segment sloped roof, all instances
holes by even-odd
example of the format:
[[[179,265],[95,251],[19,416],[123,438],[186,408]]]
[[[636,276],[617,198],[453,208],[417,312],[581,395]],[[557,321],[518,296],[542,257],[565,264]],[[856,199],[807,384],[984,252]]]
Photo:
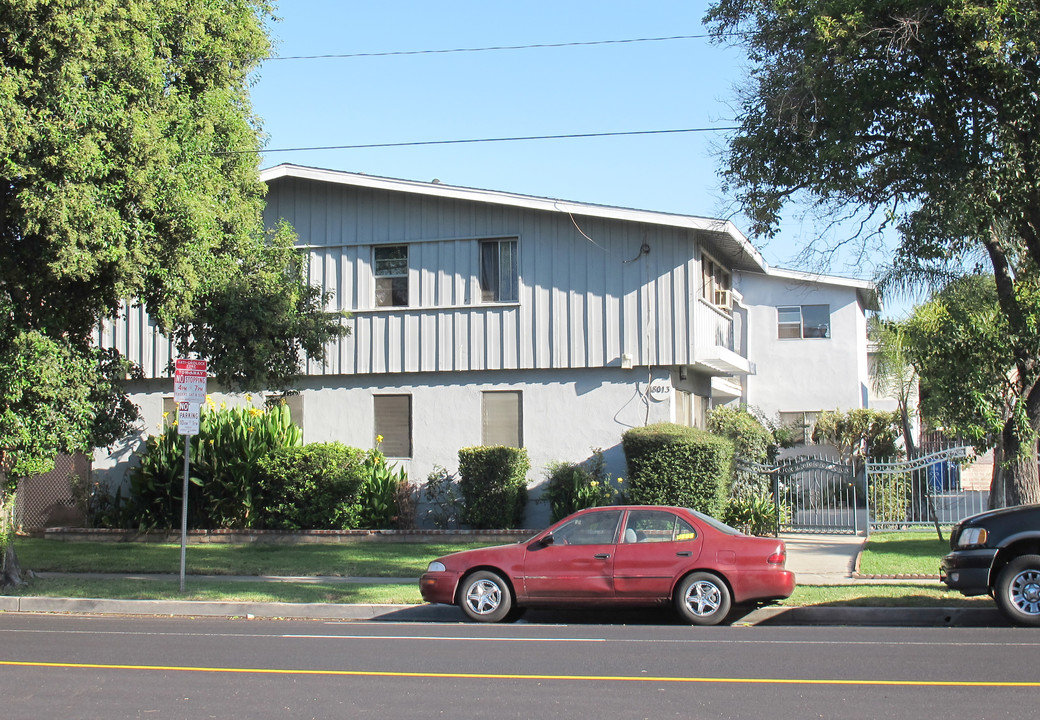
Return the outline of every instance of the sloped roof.
[[[807,283],[829,285],[851,288],[855,290],[860,301],[865,309],[879,312],[882,308],[875,284],[871,281],[782,268],[766,267],[766,276]]]
[[[633,209],[448,185],[437,182],[419,182],[289,164],[281,164],[261,171],[260,177],[263,182],[268,183],[284,178],[294,178],[359,187],[494,204],[526,209],[666,226],[696,230],[706,234],[713,245],[738,269],[755,272],[765,272],[766,264],[759,252],[731,221],[718,219]]]

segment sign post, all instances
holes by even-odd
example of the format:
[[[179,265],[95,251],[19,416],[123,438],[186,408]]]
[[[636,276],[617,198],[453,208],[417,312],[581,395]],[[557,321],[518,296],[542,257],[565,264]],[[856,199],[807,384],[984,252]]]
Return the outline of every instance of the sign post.
[[[182,502],[180,565],[180,593],[185,592],[186,549],[191,436],[199,434],[201,404],[206,400],[207,360],[176,359],[175,364],[174,399],[178,404],[178,434],[183,435],[185,440],[184,453],[184,472]]]

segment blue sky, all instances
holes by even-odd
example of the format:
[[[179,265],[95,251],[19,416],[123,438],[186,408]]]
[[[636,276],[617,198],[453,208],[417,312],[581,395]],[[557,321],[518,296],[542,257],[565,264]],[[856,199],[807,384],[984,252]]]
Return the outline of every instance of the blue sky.
[[[269,149],[525,136],[730,127],[734,124],[734,89],[744,73],[743,52],[714,44],[704,38],[514,50],[317,59],[271,59],[262,65],[253,88],[254,111],[263,119]],[[263,168],[285,162],[420,181],[438,180],[450,184],[650,210],[732,219],[745,232],[748,226],[718,189],[719,152],[726,139],[725,130],[706,132],[385,148],[264,153]],[[436,50],[707,35],[701,20],[709,3],[700,1],[526,0],[522,3],[394,0],[281,0],[271,30],[278,57]],[[751,238],[771,265],[872,278],[874,257],[862,262],[843,257],[826,268],[808,267],[796,260],[803,245],[815,238],[814,227],[791,219],[773,241]]]

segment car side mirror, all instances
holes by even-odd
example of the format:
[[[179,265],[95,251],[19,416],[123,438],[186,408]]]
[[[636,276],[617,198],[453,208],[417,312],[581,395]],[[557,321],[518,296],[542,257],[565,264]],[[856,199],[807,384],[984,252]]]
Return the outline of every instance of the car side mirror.
[[[544,546],[554,545],[555,539],[551,532],[540,539],[540,544]]]

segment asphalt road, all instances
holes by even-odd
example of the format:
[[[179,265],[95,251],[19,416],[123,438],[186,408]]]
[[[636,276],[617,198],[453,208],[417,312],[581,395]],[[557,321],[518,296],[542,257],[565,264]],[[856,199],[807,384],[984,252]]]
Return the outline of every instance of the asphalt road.
[[[582,718],[901,718],[965,717],[974,719],[1034,717],[1040,700],[1040,631],[1020,628],[728,627],[697,628],[644,620],[637,624],[484,625],[439,623],[339,622],[38,615],[0,614],[0,716],[9,720],[49,718],[547,718],[559,716]]]

